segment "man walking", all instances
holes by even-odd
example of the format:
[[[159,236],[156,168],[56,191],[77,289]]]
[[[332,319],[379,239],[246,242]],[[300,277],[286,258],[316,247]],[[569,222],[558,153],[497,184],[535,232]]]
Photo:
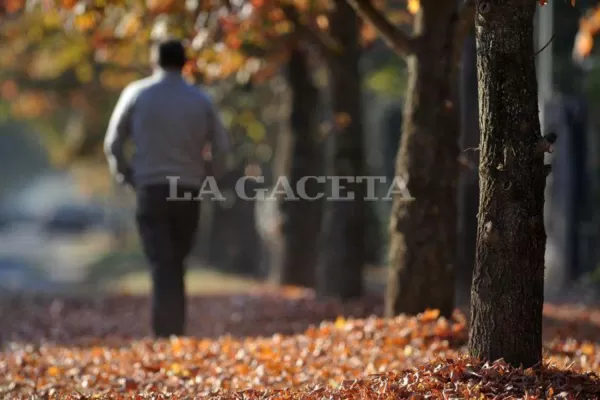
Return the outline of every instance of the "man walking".
[[[136,190],[137,200],[136,218],[144,252],[151,267],[153,289],[152,304],[152,328],[157,338],[184,334],[186,305],[184,280],[185,270],[184,262],[191,249],[198,224],[200,203],[194,199],[199,192],[207,175],[207,164],[202,155],[203,149],[210,145],[213,171],[219,173],[224,167],[224,157],[229,150],[229,139],[217,111],[208,96],[201,90],[187,83],[181,74],[186,58],[184,46],[177,40],[168,40],[157,45],[152,51],[154,74],[150,77],[131,83],[122,93],[111,118],[105,140],[104,146],[111,173],[118,182],[132,186]],[[124,145],[129,139],[134,143],[135,151],[131,164],[124,156]],[[171,185],[176,189],[178,200],[174,200]],[[187,193],[192,195],[190,200],[180,200]]]

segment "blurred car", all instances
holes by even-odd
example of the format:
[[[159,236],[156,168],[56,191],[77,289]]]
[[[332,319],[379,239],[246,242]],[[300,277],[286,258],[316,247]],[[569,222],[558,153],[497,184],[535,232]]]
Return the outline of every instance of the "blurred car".
[[[44,273],[39,270],[34,266],[26,262],[26,260],[21,260],[14,258],[0,258],[0,290],[15,291],[30,291],[39,292],[55,290],[55,283],[46,278]]]
[[[36,216],[32,215],[17,207],[15,207],[10,205],[4,204],[0,206],[0,230],[5,229],[18,224],[27,223],[34,223],[36,220]]]
[[[100,206],[92,204],[62,204],[50,212],[43,222],[43,229],[49,233],[61,233],[74,234],[81,233],[90,229],[101,226],[106,223],[105,210]]]

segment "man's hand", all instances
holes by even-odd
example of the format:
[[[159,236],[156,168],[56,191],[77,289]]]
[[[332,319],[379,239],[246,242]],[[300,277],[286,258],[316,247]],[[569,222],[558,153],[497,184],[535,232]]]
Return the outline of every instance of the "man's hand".
[[[119,173],[116,178],[118,183],[122,185],[129,186],[133,188],[135,187],[134,185],[133,176],[133,172],[131,168],[127,168],[123,173]]]

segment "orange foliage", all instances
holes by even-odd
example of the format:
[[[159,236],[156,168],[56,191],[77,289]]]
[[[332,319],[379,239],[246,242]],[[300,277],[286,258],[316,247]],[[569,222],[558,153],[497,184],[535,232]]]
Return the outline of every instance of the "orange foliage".
[[[231,8],[224,7],[225,1],[202,0],[196,3],[176,0],[109,0],[97,1],[92,4],[75,0],[59,0],[52,4],[62,8],[63,12],[51,14],[54,26],[73,29],[84,34],[89,48],[93,49],[96,63],[107,63],[126,68],[132,63],[140,60],[139,53],[146,50],[151,40],[169,34],[184,38],[193,39],[189,55],[193,61],[186,66],[185,73],[191,79],[201,77],[207,80],[226,78],[243,70],[239,76],[249,76],[255,80],[261,80],[273,75],[285,60],[290,44],[299,38],[293,33],[299,32],[287,18],[284,7],[293,7],[300,15],[301,22],[314,32],[327,32],[329,28],[328,12],[331,5],[331,0],[248,0],[240,2],[230,2]],[[46,57],[35,71],[41,71],[47,75],[32,76],[33,79],[60,74],[62,63]],[[363,24],[361,42],[366,46],[378,37],[370,24]],[[111,73],[98,78],[112,89],[121,81]],[[253,57],[260,59],[262,68],[251,68],[247,65]],[[23,6],[23,0],[7,0],[15,11]],[[40,41],[44,40],[44,31],[32,27],[31,32],[36,32]],[[93,80],[91,75],[78,73],[86,82]],[[418,0],[411,0],[409,7],[418,7]],[[163,18],[168,13],[169,21]],[[18,40],[18,32],[13,39]],[[308,40],[315,40],[313,35]]]
[[[166,13],[170,11],[176,3],[176,0],[146,0],[146,5],[149,12],[157,14]]]
[[[308,291],[293,293],[258,289],[252,294],[190,298],[188,331],[194,336],[159,340],[147,339],[149,299],[126,296],[100,298],[5,296],[0,311],[0,334],[7,343],[0,355],[0,392],[2,398],[111,399],[307,399],[477,399],[600,399],[600,381],[594,373],[600,372],[600,348],[596,342],[600,331],[600,309],[571,306],[544,307],[545,364],[534,369],[512,368],[501,361],[487,363],[463,357],[468,333],[465,316],[457,312],[451,319],[441,318],[436,310],[429,310],[416,317],[399,316],[390,320],[368,315],[381,314],[383,303],[379,298],[363,298],[344,303],[319,301]]]
[[[62,0],[61,3],[62,8],[69,10],[73,8],[77,3],[77,0]]]
[[[43,93],[32,91],[28,91],[19,94],[11,103],[11,110],[13,115],[22,118],[29,119],[38,118],[48,113],[53,109],[52,102],[49,97],[49,96]]]
[[[591,52],[593,48],[593,36],[588,32],[584,31],[580,31],[577,35],[575,41],[574,52],[580,57],[587,57]]]
[[[6,80],[1,84],[0,89],[0,94],[3,100],[10,101],[14,100],[18,95],[18,89],[16,83],[12,80]]]
[[[146,70],[148,48],[151,41],[166,35],[171,35],[190,40],[189,52],[190,62],[185,66],[184,73],[192,82],[200,78],[208,82],[235,76],[241,80],[251,79],[256,82],[261,82],[279,73],[283,63],[287,62],[290,46],[299,39],[297,33],[313,31],[307,41],[312,41],[321,34],[325,37],[329,27],[330,0],[248,0],[240,2],[230,2],[231,8],[224,7],[225,1],[217,0],[184,1],[180,0],[103,0],[99,1],[56,0],[41,2],[42,7],[29,8],[3,26],[0,39],[0,63],[2,75],[9,81],[0,87],[0,94],[4,100],[14,101],[13,110],[19,117],[44,115],[48,111],[43,101],[19,96],[26,91],[21,86],[33,87],[35,82],[59,79],[68,71],[73,72],[85,92],[86,85],[100,83],[106,91],[117,91]],[[361,35],[363,45],[368,45],[378,37],[371,24],[362,24]],[[298,31],[288,19],[287,7],[295,8],[305,29]],[[3,0],[4,11],[19,11],[24,5],[24,0]],[[57,41],[54,35],[64,26],[63,38]],[[58,109],[72,100],[67,98],[54,106]],[[395,10],[389,17],[402,13],[409,16],[406,10]],[[11,72],[22,77],[11,83]],[[412,7],[418,6],[418,1],[411,1]]]
[[[0,12],[4,10],[5,11],[9,13],[12,13],[20,10],[24,5],[24,0],[2,0],[2,2],[0,8]]]
[[[594,38],[600,30],[600,6],[589,12],[586,16],[581,19],[579,27],[579,31],[576,37],[574,49],[574,54],[576,57],[581,59],[589,56],[593,48]]]
[[[419,11],[420,7],[420,0],[408,0],[407,7],[408,11],[412,14],[414,15],[415,14]]]

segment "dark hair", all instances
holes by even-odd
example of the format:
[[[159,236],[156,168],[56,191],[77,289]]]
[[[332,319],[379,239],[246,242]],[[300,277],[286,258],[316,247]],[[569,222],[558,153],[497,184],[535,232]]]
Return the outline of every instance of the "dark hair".
[[[181,70],[187,61],[185,49],[181,41],[174,39],[168,39],[157,44],[157,64],[164,69],[176,69]]]

